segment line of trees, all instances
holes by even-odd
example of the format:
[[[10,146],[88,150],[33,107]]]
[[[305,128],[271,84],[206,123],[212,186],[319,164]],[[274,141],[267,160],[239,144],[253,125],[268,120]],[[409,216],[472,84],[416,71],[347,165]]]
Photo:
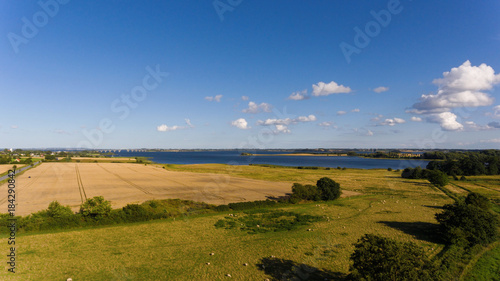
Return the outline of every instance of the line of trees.
[[[364,235],[355,245],[355,250],[350,258],[351,262],[349,280],[453,280],[460,271],[460,264],[469,262],[474,248],[485,246],[497,240],[499,223],[498,216],[492,212],[488,198],[476,193],[470,193],[465,199],[461,199],[452,204],[445,205],[442,213],[436,214],[436,219],[439,223],[440,231],[439,235],[447,245],[447,250],[441,255],[429,259],[422,248],[413,243],[403,243],[387,238],[371,234]]]

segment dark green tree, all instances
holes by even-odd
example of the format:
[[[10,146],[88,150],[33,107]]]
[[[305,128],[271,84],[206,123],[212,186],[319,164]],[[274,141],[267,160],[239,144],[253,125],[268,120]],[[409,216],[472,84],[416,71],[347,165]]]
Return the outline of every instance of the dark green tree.
[[[327,177],[323,177],[317,181],[316,185],[321,194],[321,199],[325,201],[332,200],[334,200],[340,197],[341,193],[342,193],[340,189],[340,184]]]
[[[376,281],[399,280],[406,280],[410,281],[423,280],[436,280],[436,267],[432,264],[423,250],[414,243],[402,243],[386,238],[371,234],[365,234],[355,245],[355,250],[350,258],[353,263],[350,268],[351,272],[350,276],[352,280]]]
[[[445,186],[449,183],[449,179],[447,174],[438,170],[428,170],[426,176],[430,183],[431,183],[436,186],[440,187],[444,187]]]
[[[499,222],[497,216],[489,211],[488,209],[484,209],[476,205],[478,200],[471,198],[469,200],[461,201],[454,204],[449,204],[444,206],[444,212],[436,214],[436,219],[440,224],[441,231],[445,239],[448,243],[466,247],[472,246],[478,244],[482,244],[484,245],[495,241],[498,234],[498,228]],[[471,202],[468,204],[465,202]]]

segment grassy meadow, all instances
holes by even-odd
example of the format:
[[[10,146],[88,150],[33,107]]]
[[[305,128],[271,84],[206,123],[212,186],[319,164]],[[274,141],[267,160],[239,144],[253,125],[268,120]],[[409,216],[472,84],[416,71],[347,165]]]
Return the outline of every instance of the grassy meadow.
[[[19,234],[16,240],[17,254],[17,273],[9,275],[5,262],[0,274],[0,280],[65,280],[70,277],[75,281],[82,280],[227,280],[230,273],[232,280],[280,280],[295,276],[304,280],[316,278],[338,279],[349,272],[349,257],[354,249],[353,244],[365,233],[378,234],[401,241],[412,241],[423,247],[430,257],[437,254],[445,247],[433,238],[437,225],[434,216],[442,205],[454,202],[447,195],[424,180],[411,180],[400,178],[400,172],[383,170],[333,169],[308,170],[291,168],[209,164],[205,165],[165,165],[166,170],[227,174],[232,176],[291,183],[314,184],[319,178],[326,176],[338,181],[345,192],[355,192],[356,196],[342,198],[332,202],[319,202],[290,205],[278,205],[267,211],[283,210],[306,215],[320,216],[322,220],[292,230],[251,234],[238,228],[226,229],[213,226],[220,220],[244,216],[244,212],[231,212],[179,217],[172,219],[86,229],[40,233]],[[500,198],[500,177],[481,176],[470,177],[468,181],[453,181],[447,188],[458,195],[466,194],[463,188],[471,189],[494,198]],[[2,235],[0,243],[8,251],[7,237]]]

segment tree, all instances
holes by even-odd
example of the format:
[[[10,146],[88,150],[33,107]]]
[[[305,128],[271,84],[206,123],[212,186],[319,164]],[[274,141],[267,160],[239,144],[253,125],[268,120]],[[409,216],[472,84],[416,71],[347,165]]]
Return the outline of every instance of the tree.
[[[70,208],[70,207],[65,206],[61,205],[58,201],[54,201],[50,203],[48,207],[47,214],[51,217],[55,218],[59,218],[69,216],[74,214]]]
[[[98,196],[88,199],[82,204],[80,208],[80,212],[83,216],[88,217],[95,219],[100,219],[104,217],[107,217],[111,211],[111,206],[110,202],[106,200],[101,196]]]
[[[499,221],[495,214],[491,213],[488,209],[484,209],[477,205],[483,205],[482,200],[472,196],[463,202],[461,201],[451,204],[444,205],[444,212],[436,214],[436,219],[440,224],[441,231],[448,243],[466,247],[472,246],[478,244],[487,244],[495,241],[498,234],[498,228]]]
[[[317,201],[321,200],[321,194],[317,186],[311,185],[303,185],[298,183],[294,183],[292,187],[292,193],[293,191],[292,197],[293,197],[304,200],[308,200]]]
[[[484,210],[489,210],[490,206],[490,202],[488,198],[478,193],[473,192],[468,194],[464,201],[467,205],[473,205],[478,207]]]
[[[449,183],[449,179],[447,175],[447,174],[438,170],[430,170],[427,172],[427,176],[426,176],[430,183],[431,183],[436,186],[440,187],[444,187],[445,186]]]
[[[341,194],[340,185],[331,179],[327,177],[324,177],[318,180],[316,185],[321,194],[321,199],[325,201],[330,200],[334,200],[340,197]]]
[[[354,263],[350,267],[351,272],[350,277],[354,280],[359,280],[374,281],[379,280],[383,281],[390,280],[434,280],[436,277],[436,267],[432,264],[423,250],[414,243],[402,243],[383,237],[371,234],[365,234],[355,245],[355,250],[349,259]]]

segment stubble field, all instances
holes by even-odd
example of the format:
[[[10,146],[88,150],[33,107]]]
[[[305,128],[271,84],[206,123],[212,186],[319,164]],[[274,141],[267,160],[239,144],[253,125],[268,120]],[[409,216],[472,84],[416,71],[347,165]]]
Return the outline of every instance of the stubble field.
[[[209,173],[176,172],[168,171],[157,166],[150,165],[123,163],[45,163],[28,171],[16,178],[16,199],[17,203],[16,214],[24,216],[34,212],[46,209],[51,201],[58,200],[61,204],[70,206],[76,212],[84,200],[96,196],[102,196],[107,200],[111,201],[113,208],[119,208],[131,203],[138,203],[153,199],[183,199],[197,201],[201,201],[212,204],[225,204],[233,202],[264,200],[269,196],[281,196],[291,191],[291,184],[287,183],[259,180]],[[7,213],[7,196],[0,196],[0,209]],[[0,190],[6,190],[5,183]]]

